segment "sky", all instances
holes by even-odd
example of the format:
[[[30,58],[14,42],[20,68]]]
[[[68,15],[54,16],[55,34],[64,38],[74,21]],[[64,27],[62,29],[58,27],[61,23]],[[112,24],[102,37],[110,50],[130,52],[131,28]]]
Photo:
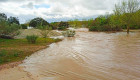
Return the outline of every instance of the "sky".
[[[0,13],[5,13],[8,17],[11,16],[18,17],[20,21],[20,23],[24,23],[27,22],[36,17],[41,17],[50,22],[66,21],[68,20],[77,19],[81,20],[84,19],[95,18],[100,15],[104,15],[106,13],[112,13],[114,8],[114,5],[120,1],[121,0],[0,0]]]

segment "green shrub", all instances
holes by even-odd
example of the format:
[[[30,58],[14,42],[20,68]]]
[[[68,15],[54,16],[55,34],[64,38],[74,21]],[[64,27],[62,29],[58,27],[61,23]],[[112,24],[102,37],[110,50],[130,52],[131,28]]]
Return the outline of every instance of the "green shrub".
[[[140,29],[140,26],[133,24],[131,24],[130,27],[130,29]]]
[[[93,27],[89,27],[89,31],[106,31],[105,27],[101,26],[91,26]]]
[[[68,30],[64,32],[62,32],[63,36],[68,37],[74,37],[75,33],[75,31],[73,30]]]
[[[23,24],[21,24],[22,29],[27,29],[27,25]]]
[[[35,44],[38,37],[39,36],[33,35],[29,35],[31,36],[26,36],[27,41],[30,43]]]
[[[67,28],[64,26],[60,26],[62,27],[58,27],[58,30],[65,30]]]
[[[58,26],[60,27],[63,26],[68,28],[69,24],[68,22],[63,22],[61,21]]]
[[[16,52],[12,55],[15,57],[19,57],[21,53]]]
[[[89,27],[89,31],[121,31],[121,27],[115,26],[104,25],[102,26],[95,26]]]
[[[50,24],[50,25],[52,28],[54,30],[58,28],[59,22],[53,22],[51,23]]]
[[[69,27],[69,26],[68,22],[63,22],[61,21],[58,26],[59,26],[58,29],[59,30],[64,30]]]
[[[6,21],[0,21],[0,38],[13,39],[14,37],[15,36],[19,34],[20,33],[19,30],[21,27],[20,25],[13,23],[14,24],[10,24]]]
[[[89,31],[97,31],[97,27],[95,26],[91,26],[93,27],[89,27]]]

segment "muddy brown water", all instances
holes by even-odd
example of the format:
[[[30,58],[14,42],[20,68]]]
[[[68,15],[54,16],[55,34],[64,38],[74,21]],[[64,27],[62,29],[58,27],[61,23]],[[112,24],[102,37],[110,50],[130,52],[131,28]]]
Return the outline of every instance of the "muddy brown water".
[[[89,33],[87,29],[80,29],[76,30],[76,36],[73,38],[66,38],[62,41],[58,43],[52,44],[51,44],[49,48],[45,49],[34,54],[27,58],[21,66],[25,66],[26,67],[24,70],[30,73],[35,76],[39,76],[39,80],[140,80],[140,32],[132,32],[128,35],[124,32],[111,33],[95,32],[90,32]]]

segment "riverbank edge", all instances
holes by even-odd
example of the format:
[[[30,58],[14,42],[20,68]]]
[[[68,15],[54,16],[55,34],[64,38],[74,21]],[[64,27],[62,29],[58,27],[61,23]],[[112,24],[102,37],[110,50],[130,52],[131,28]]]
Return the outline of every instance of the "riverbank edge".
[[[91,32],[100,32],[111,33],[124,32],[128,33],[127,32],[127,29],[123,29],[120,31],[88,31]],[[130,32],[140,32],[140,29],[130,29],[129,33]]]
[[[27,56],[25,58],[19,61],[11,62],[4,64],[0,65],[0,71],[4,70],[2,69],[7,69],[16,67],[20,64],[22,64],[24,60],[25,60]],[[29,54],[31,55],[41,50],[48,48],[49,46],[50,45],[54,43],[57,43],[63,40],[61,38],[59,41],[50,43],[51,44],[48,44],[42,48],[38,50],[33,52],[34,53]]]

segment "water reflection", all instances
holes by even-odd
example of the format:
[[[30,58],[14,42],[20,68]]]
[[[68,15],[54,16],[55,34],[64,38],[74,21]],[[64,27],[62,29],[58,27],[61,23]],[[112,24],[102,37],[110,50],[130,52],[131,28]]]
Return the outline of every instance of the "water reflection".
[[[28,58],[23,62],[26,62],[20,66],[26,66],[25,70],[29,72],[33,75],[38,76],[39,80],[139,80],[140,78],[139,73],[140,75],[140,33],[138,32],[134,33],[130,33],[130,35],[125,35],[127,34],[123,32],[113,33],[93,32],[88,32],[88,30],[86,29],[78,29],[77,32],[76,37],[72,38],[66,38],[61,42],[54,44],[50,45],[50,47],[34,54]]]

